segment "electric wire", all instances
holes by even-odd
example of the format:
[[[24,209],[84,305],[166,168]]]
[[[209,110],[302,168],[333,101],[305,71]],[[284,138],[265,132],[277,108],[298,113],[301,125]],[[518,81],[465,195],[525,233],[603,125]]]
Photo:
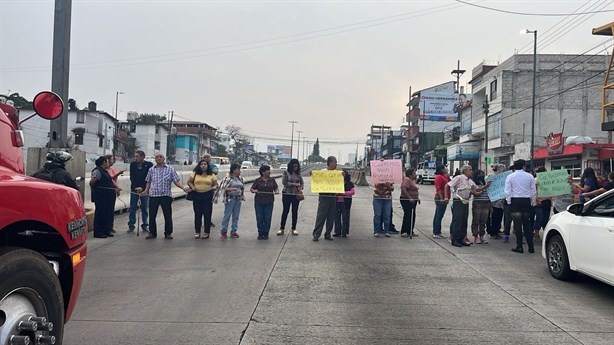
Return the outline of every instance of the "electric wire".
[[[492,11],[510,14],[526,16],[575,16],[588,14],[599,13],[603,13],[614,12],[614,10],[609,10],[591,11],[575,13],[533,13],[512,11],[499,9],[476,4],[461,0],[455,0],[455,1],[466,5],[480,8]]]

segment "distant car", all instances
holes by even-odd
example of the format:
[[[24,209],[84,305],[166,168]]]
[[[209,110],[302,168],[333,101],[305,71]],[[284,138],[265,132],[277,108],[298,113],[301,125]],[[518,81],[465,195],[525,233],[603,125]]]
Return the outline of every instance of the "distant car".
[[[566,211],[554,215],[547,225],[543,240],[542,255],[546,260],[550,273],[555,279],[566,280],[572,278],[576,271],[614,286],[614,190],[610,190],[584,204],[574,204],[569,206]]]
[[[253,167],[253,163],[250,161],[243,161],[241,167],[241,169],[252,169]]]
[[[155,157],[153,156],[147,156],[143,159],[146,161],[151,162],[155,164],[156,163],[155,161]]]

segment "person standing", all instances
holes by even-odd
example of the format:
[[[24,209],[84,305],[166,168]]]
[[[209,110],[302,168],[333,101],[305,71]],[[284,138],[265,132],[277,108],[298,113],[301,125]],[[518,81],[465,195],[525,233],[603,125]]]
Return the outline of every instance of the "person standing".
[[[299,200],[296,196],[303,191],[304,183],[300,170],[300,162],[296,159],[291,159],[287,166],[287,170],[283,172],[282,181],[283,188],[282,191],[282,202],[283,208],[281,218],[280,229],[277,233],[277,236],[284,235],[285,227],[290,207],[292,210],[292,224],[291,229],[294,236],[298,235],[298,231],[296,230],[298,215]]]
[[[416,176],[415,169],[411,168],[405,171],[405,176],[401,185],[401,191],[400,202],[404,212],[401,233],[401,237],[413,237],[413,233],[416,217],[416,206],[420,203],[419,192],[419,188],[415,182]]]
[[[392,197],[392,192],[394,189],[393,183],[389,182],[374,184],[373,193],[374,191],[373,198],[374,222],[374,237],[390,237],[389,233],[391,221]],[[382,230],[382,222],[384,226]]]
[[[109,162],[107,156],[102,156],[95,160],[96,167],[92,170],[89,184],[91,189],[91,198],[95,205],[94,224],[94,238],[102,238],[113,237],[112,228],[114,216],[114,205],[117,194],[117,190],[112,178],[107,171],[109,167]]]
[[[442,165],[438,165],[436,168],[434,185],[435,187],[435,212],[433,220],[433,238],[441,239],[445,238],[442,233],[442,220],[445,214],[448,202],[446,201],[450,199],[450,191],[445,188],[445,187],[450,180],[448,176],[448,171],[446,167]]]
[[[472,206],[472,219],[471,228],[474,239],[473,243],[480,244],[486,244],[489,242],[484,238],[486,231],[485,232],[490,215],[492,206],[487,193],[483,193],[474,196]],[[484,171],[478,170],[473,177],[473,182],[479,187],[486,186]]]
[[[487,230],[491,239],[501,239],[501,236],[499,235],[504,215],[505,198],[504,198],[490,202],[492,203],[492,210],[489,223],[488,222]],[[492,167],[494,176],[495,175],[505,172],[506,166],[502,164],[494,164]]]
[[[337,196],[336,208],[337,210],[335,222],[334,231],[333,237],[346,237],[349,235],[350,215],[351,208],[352,202],[352,197],[355,193],[355,187],[351,180],[350,174],[346,171],[343,172],[344,180],[344,188],[345,192]]]
[[[244,184],[243,180],[240,176],[241,172],[241,165],[237,163],[233,163],[230,167],[230,171],[222,180],[219,187],[216,190],[212,201],[216,204],[220,193],[223,193],[224,213],[221,230],[222,238],[226,238],[228,227],[231,218],[232,216],[231,238],[239,238],[238,229],[238,223],[242,201],[245,201],[244,192]]]
[[[255,200],[255,209],[258,232],[258,240],[268,240],[274,204],[274,195],[279,193],[279,189],[277,183],[271,176],[270,166],[266,165],[262,165],[259,169],[260,177],[253,182],[250,190],[252,193],[256,193]]]
[[[471,178],[473,174],[472,167],[468,165],[463,165],[460,169],[460,174],[453,178],[446,186],[446,193],[450,188],[454,188],[455,192],[453,198],[453,205],[452,209],[453,215],[453,231],[451,239],[451,244],[456,247],[469,246],[472,244],[464,240],[467,235],[467,230],[469,211],[469,200],[472,195],[479,195],[491,184],[489,183],[479,188]]]
[[[106,155],[107,159],[109,163],[109,167],[107,171],[111,177],[116,189],[116,200],[120,194],[122,190],[119,185],[118,181],[118,177],[123,174],[126,170],[117,171],[113,166],[115,162],[115,159],[113,155]],[[111,232],[113,233],[117,233],[114,229],[114,218],[111,224]],[[114,200],[113,209],[114,210],[115,208],[115,202]]]
[[[217,165],[213,163],[211,163],[211,155],[207,153],[205,153],[202,157],[201,161],[202,160],[205,160],[210,167],[213,174],[217,176],[219,172],[219,169]],[[214,224],[211,219],[210,223],[210,227],[215,227],[215,224]]]
[[[610,190],[614,189],[614,171],[611,171],[608,176],[608,182],[604,183],[604,186],[596,190],[591,192],[581,193],[581,195],[579,196],[590,197],[597,196]]]
[[[514,172],[507,177],[505,183],[505,194],[506,200],[509,205],[516,239],[516,247],[510,250],[519,253],[523,253],[523,234],[527,243],[529,252],[534,253],[533,231],[531,220],[531,211],[536,201],[536,191],[535,178],[530,174],[524,171],[526,163],[522,158],[514,162]]]
[[[165,164],[165,156],[160,153],[155,155],[156,165],[149,169],[146,179],[147,184],[145,189],[140,196],[149,196],[149,228],[150,232],[146,239],[155,239],[157,236],[157,225],[156,220],[158,209],[161,206],[165,221],[164,232],[164,237],[169,240],[173,239],[172,234],[173,230],[172,211],[172,199],[171,185],[172,183],[185,192],[190,191],[189,187],[182,185],[178,175],[172,166]]]
[[[326,225],[326,231],[324,236],[325,240],[333,240],[331,233],[333,229],[337,211],[336,206],[336,193],[319,193],[318,206],[313,234],[313,242],[317,242],[322,233],[325,223]],[[327,159],[327,166],[325,170],[336,170],[337,166],[337,159],[333,156],[329,156]]]
[[[536,203],[533,209],[534,209],[535,218],[533,227],[534,231],[534,241],[541,241],[540,231],[543,227],[544,231],[549,220],[552,206],[552,197],[536,197]],[[545,167],[541,166],[535,170],[536,174],[547,171]],[[536,177],[536,186],[538,182]]]
[[[73,156],[69,153],[64,151],[47,152],[46,158],[46,162],[43,167],[33,174],[33,177],[49,181],[57,184],[64,185],[74,189],[81,190],[69,172],[65,169],[65,163],[71,160]]]
[[[209,238],[210,234],[211,217],[212,213],[212,207],[214,191],[218,185],[216,176],[212,171],[210,166],[206,160],[201,160],[195,168],[188,180],[188,185],[193,192],[193,206],[195,217],[194,225],[195,227],[195,239],[201,238],[201,231],[204,217],[204,234],[202,238],[205,239]],[[226,232],[222,232],[221,236],[226,239]]]
[[[139,199],[140,199],[140,205],[142,216],[142,223],[141,227],[144,232],[148,232],[148,206],[149,196],[138,196],[146,187],[146,179],[149,169],[153,167],[153,163],[145,161],[145,153],[141,150],[137,150],[135,153],[135,161],[131,162],[129,167],[131,185],[130,202],[130,209],[128,225],[128,234],[132,234],[135,229],[137,208]]]
[[[584,171],[581,176],[580,184],[575,185],[579,192],[579,199],[582,204],[589,200],[587,199],[585,193],[590,193],[600,188],[598,184],[596,175],[594,169],[588,166]]]

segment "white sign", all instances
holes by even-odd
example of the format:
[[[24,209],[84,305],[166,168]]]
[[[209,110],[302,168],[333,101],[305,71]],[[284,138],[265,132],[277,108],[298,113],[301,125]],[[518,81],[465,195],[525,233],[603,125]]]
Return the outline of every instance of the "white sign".
[[[524,142],[522,143],[516,144],[514,147],[515,152],[513,156],[513,161],[516,161],[520,159],[526,160],[530,160],[530,142]]]
[[[436,121],[458,121],[458,113],[465,103],[472,98],[470,94],[465,94],[449,93],[421,92],[420,95],[420,102],[421,114],[425,120]]]

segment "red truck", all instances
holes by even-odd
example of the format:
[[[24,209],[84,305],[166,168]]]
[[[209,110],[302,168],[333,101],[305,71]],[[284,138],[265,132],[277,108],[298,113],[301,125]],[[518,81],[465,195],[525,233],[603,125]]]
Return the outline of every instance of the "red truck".
[[[60,97],[51,92],[41,92],[33,100],[35,114],[19,121],[15,108],[0,101],[0,345],[31,344],[62,344],[64,325],[68,320],[75,306],[82,284],[87,253],[86,243],[88,232],[83,202],[77,190],[24,175],[23,146],[24,138],[19,124],[36,115],[50,120],[61,116],[64,106]]]

